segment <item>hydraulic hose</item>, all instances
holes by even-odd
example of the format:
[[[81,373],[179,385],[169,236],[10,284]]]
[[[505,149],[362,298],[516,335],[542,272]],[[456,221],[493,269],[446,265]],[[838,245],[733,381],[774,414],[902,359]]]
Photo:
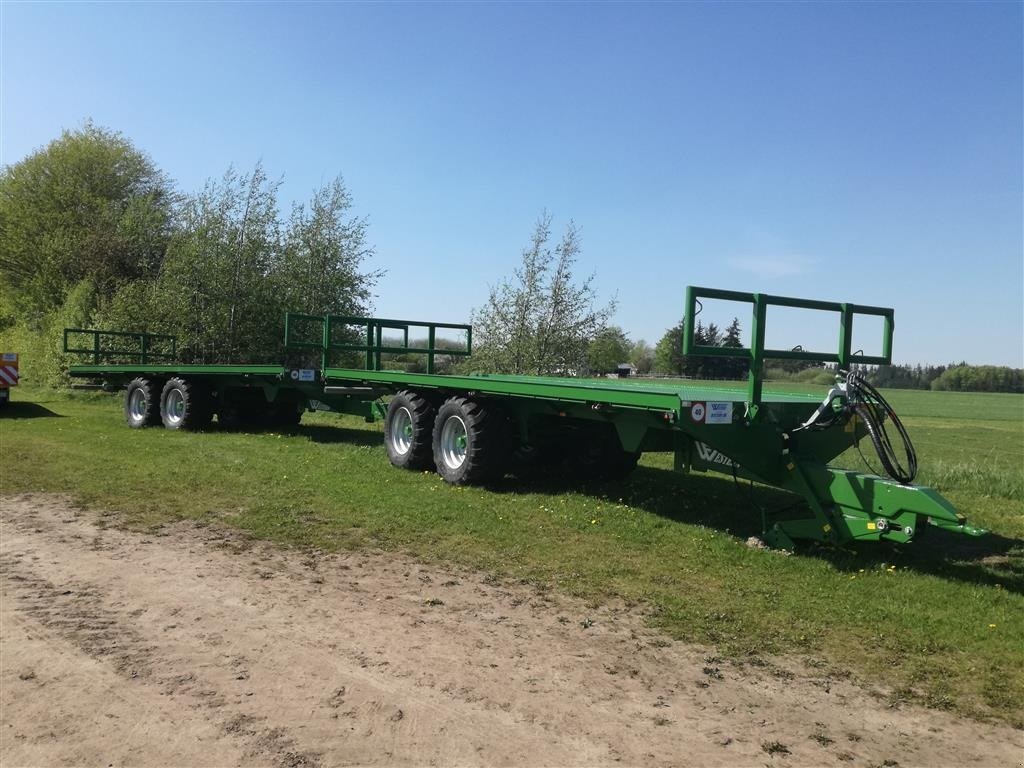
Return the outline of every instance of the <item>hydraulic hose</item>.
[[[849,402],[855,413],[864,423],[876,452],[887,474],[893,479],[904,484],[912,483],[918,471],[916,452],[905,428],[893,409],[877,390],[858,373],[851,370],[846,377],[846,385]],[[897,431],[903,444],[906,463],[905,468],[892,444],[884,423],[885,419],[879,417],[879,412],[889,419]]]

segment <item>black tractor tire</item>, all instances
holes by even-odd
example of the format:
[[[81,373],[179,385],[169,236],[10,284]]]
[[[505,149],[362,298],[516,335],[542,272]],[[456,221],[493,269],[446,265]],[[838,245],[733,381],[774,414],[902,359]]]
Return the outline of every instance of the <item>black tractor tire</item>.
[[[160,382],[138,376],[126,385],[124,411],[126,423],[130,428],[137,429],[159,425],[161,421],[160,398]]]
[[[167,429],[201,430],[209,426],[213,415],[210,393],[203,385],[192,380],[179,377],[172,377],[167,381],[162,390],[160,400],[160,417],[163,424]]]
[[[438,410],[434,425],[432,443],[434,460],[437,471],[446,482],[455,485],[475,484],[492,480],[505,470],[507,422],[492,404],[459,396],[455,396],[448,399]]]
[[[432,469],[434,465],[432,440],[436,411],[433,405],[421,395],[413,391],[403,390],[394,395],[389,403],[384,423],[385,444],[389,460],[396,467],[418,471]]]

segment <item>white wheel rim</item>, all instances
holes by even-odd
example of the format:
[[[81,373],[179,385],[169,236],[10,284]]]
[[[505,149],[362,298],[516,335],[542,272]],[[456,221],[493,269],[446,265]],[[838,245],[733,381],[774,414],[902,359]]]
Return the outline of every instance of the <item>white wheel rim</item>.
[[[400,407],[393,415],[389,432],[389,437],[392,447],[397,454],[404,455],[411,451],[414,433],[412,414],[406,407]]]
[[[135,421],[142,421],[146,416],[146,393],[140,388],[136,388],[131,393],[129,397],[129,413],[131,418]]]
[[[178,389],[172,389],[167,395],[165,407],[167,420],[172,424],[178,424],[183,420],[185,408],[185,400],[182,392]]]
[[[441,448],[442,460],[447,467],[454,470],[460,468],[465,461],[466,457],[468,438],[466,426],[463,420],[457,415],[452,415],[445,422],[442,428],[441,439]]]

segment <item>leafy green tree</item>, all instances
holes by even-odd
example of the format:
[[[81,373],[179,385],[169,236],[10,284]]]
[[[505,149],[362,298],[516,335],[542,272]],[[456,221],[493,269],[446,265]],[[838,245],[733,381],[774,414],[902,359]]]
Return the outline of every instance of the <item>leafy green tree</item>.
[[[150,159],[121,134],[87,123],[81,129],[64,132],[60,138],[0,172],[0,273],[18,315],[37,323],[61,306],[72,288],[86,280],[102,298],[110,296],[122,283],[154,276],[160,268],[172,228],[174,196],[170,182]]]
[[[365,314],[369,309],[370,292],[380,273],[363,271],[362,264],[374,253],[366,241],[366,221],[350,216],[351,199],[340,178],[315,191],[308,206],[296,205],[287,221],[282,221],[277,199],[279,185],[258,164],[250,174],[230,169],[217,181],[208,181],[199,193],[187,197],[181,207],[179,226],[171,240],[159,276],[151,282],[139,281],[124,286],[111,303],[104,319],[111,325],[173,333],[179,337],[179,352],[183,359],[206,362],[245,362],[280,361],[282,354],[282,326],[284,313],[290,310],[313,314]]]
[[[373,287],[383,273],[379,271],[363,272],[363,264],[374,255],[366,240],[367,220],[350,215],[353,200],[339,175],[330,183],[314,191],[308,205],[294,204],[284,237],[283,257],[278,276],[287,306],[312,314],[361,315],[369,311]]]
[[[559,243],[551,248],[551,216],[545,211],[536,223],[529,245],[521,254],[521,262],[511,278],[504,278],[492,289],[485,305],[474,311],[474,354],[469,366],[478,370],[522,374],[574,374],[585,368],[589,344],[605,327],[614,310],[614,299],[604,306],[595,306],[597,298],[593,285],[594,274],[578,282],[573,272],[581,251],[578,228],[570,221]]]
[[[135,319],[137,325],[157,318],[160,327],[177,333],[182,357],[201,362],[238,362],[249,357],[254,350],[277,351],[281,323],[279,298],[273,278],[281,259],[279,212],[276,197],[278,183],[270,181],[259,164],[250,175],[229,169],[219,181],[208,181],[199,193],[188,197],[182,207],[179,228],[169,246],[166,259],[153,291],[147,313]]]
[[[610,326],[601,331],[589,345],[587,358],[589,368],[592,373],[608,373],[616,371],[618,365],[627,361],[630,353],[630,344],[625,332],[617,326]]]
[[[679,376],[683,374],[682,336],[683,330],[682,322],[666,331],[655,347],[653,368],[656,373]]]
[[[645,340],[641,339],[633,344],[630,349],[628,359],[636,368],[639,375],[647,375],[651,373],[654,367],[655,361],[655,350]]]
[[[950,367],[941,375],[931,382],[931,389],[937,391],[986,392],[1006,392],[1019,393],[1024,392],[1024,370],[1000,366],[973,366],[962,363]]]

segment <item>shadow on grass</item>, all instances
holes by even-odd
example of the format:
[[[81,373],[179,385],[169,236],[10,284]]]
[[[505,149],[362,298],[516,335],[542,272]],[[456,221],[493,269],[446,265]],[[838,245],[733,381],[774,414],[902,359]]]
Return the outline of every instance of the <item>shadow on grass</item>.
[[[306,437],[310,442],[326,444],[344,444],[360,446],[380,446],[383,451],[383,439],[379,432],[328,425],[311,425],[301,424],[294,426],[252,425],[226,427],[215,423],[208,430],[236,434],[259,434],[274,433]]]
[[[568,473],[525,479],[508,477],[487,486],[488,490],[498,493],[534,493],[555,494],[575,492],[612,504],[620,502],[673,521],[716,529],[744,539],[761,533],[760,513],[750,502],[746,486],[737,487],[733,480],[699,473],[681,474],[665,469],[638,467],[628,478],[616,481],[591,479]],[[758,502],[768,507],[777,507],[792,503],[795,496],[768,488]]]
[[[314,425],[300,425],[289,433],[307,437],[311,442],[327,444],[340,443],[362,446],[377,446],[384,450],[384,442],[380,432],[336,426]]]
[[[497,493],[557,493],[576,492],[613,504],[621,502],[673,521],[722,531],[743,541],[752,536],[761,537],[761,507],[770,511],[770,520],[784,517],[782,510],[803,504],[799,498],[786,492],[760,486],[752,490],[742,480],[739,486],[730,478],[696,473],[682,475],[666,469],[640,467],[628,479],[617,482],[583,481],[566,476],[550,477],[528,481],[508,477],[487,487]],[[907,546],[886,542],[858,542],[839,547],[823,545],[816,542],[798,542],[796,555],[827,560],[837,571],[855,573],[862,569],[880,568],[895,564],[898,568],[962,582],[998,587],[1017,594],[1024,594],[1024,540],[989,533],[981,537],[972,537],[924,526],[916,540]]]
[[[487,490],[501,494],[540,493],[544,494],[579,493],[611,504],[624,503],[672,521],[721,531],[742,541],[762,534],[761,509],[769,510],[769,520],[784,518],[787,510],[803,505],[799,496],[761,485],[751,489],[747,483],[711,473],[680,474],[670,470],[643,466],[636,469],[629,478],[619,481],[603,481],[584,478],[568,473],[553,473],[530,479],[509,477],[487,484]],[[998,585],[1009,592],[1024,594],[1024,540],[991,533],[981,537],[972,537],[923,526],[916,540],[907,546],[884,542],[857,542],[839,548],[812,542],[797,542],[797,555],[825,560],[840,572],[855,573],[859,570],[896,564],[900,568],[951,580],[990,586]],[[383,448],[383,439],[378,431],[323,425],[301,425],[285,432],[307,437],[312,442],[328,444],[337,443]]]
[[[980,537],[971,537],[940,529],[925,527],[910,545],[898,545],[887,543],[860,542],[846,549],[830,548],[819,546],[808,547],[806,554],[828,561],[839,571],[854,573],[861,569],[896,565],[900,568],[945,579],[1001,588],[1015,594],[1024,594],[1024,540],[989,533]]]
[[[36,402],[15,401],[11,401],[4,406],[0,406],[0,418],[28,419],[53,417],[58,418],[63,418],[63,415],[55,412]]]

